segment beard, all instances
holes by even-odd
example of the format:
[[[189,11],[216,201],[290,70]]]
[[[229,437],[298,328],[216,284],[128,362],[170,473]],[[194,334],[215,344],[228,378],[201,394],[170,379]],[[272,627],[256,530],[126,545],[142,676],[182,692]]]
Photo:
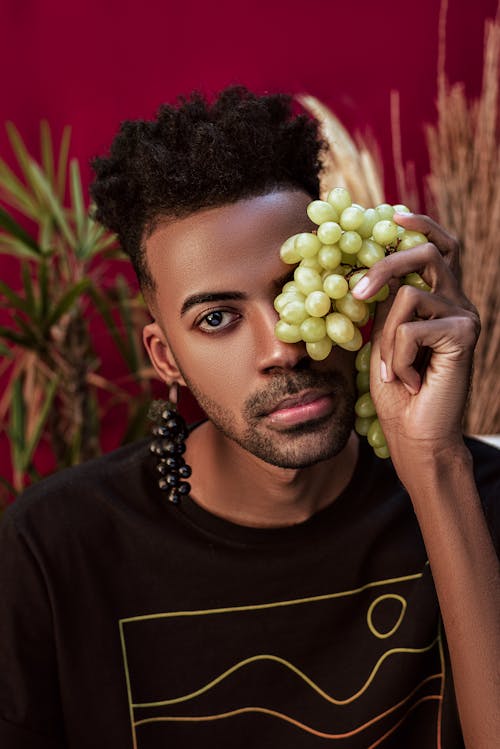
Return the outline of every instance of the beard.
[[[211,422],[225,437],[265,462],[283,468],[302,469],[337,455],[345,447],[354,426],[354,409],[355,397],[347,378],[340,372],[317,372],[312,370],[296,371],[290,373],[274,375],[263,390],[252,394],[245,402],[242,410],[243,426],[238,428],[238,420],[233,412],[221,406],[204,393],[182,373],[186,383]],[[265,423],[265,417],[281,400],[309,389],[317,389],[330,395],[334,405],[332,414],[277,431]]]

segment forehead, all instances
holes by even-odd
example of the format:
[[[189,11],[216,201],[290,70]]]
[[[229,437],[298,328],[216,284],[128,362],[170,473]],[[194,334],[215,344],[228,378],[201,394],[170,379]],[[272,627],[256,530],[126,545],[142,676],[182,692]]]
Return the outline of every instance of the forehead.
[[[289,268],[279,259],[279,248],[287,237],[297,232],[309,230],[313,227],[306,214],[306,207],[312,197],[301,191],[279,191],[239,201],[233,204],[199,211],[185,218],[160,224],[146,241],[147,262],[156,285],[156,300],[159,304],[168,302],[170,308],[174,305],[179,309],[187,295],[204,291],[246,290],[279,277]]]

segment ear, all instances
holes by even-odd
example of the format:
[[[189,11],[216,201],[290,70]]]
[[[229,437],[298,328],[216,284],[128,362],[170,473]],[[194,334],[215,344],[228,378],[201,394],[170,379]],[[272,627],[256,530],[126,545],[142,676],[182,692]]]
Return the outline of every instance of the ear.
[[[159,376],[166,384],[170,385],[175,382],[182,386],[186,386],[185,381],[181,374],[165,335],[159,324],[155,321],[143,327],[143,341],[153,366]]]

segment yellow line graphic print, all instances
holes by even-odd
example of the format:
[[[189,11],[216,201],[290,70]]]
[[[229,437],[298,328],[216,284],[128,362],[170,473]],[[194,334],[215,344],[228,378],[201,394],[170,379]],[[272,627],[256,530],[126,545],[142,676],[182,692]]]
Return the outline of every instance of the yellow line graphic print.
[[[122,618],[119,623],[134,748],[137,749],[137,728],[146,724],[173,723],[196,723],[217,721],[251,713],[258,713],[278,719],[312,735],[331,740],[347,738],[359,734],[406,705],[404,715],[398,717],[395,723],[372,743],[367,749],[375,749],[402,724],[408,715],[420,704],[431,701],[438,702],[436,749],[440,749],[441,708],[443,699],[445,675],[440,629],[435,639],[423,647],[400,647],[388,649],[379,657],[365,681],[356,692],[345,698],[336,697],[326,691],[310,677],[290,661],[276,655],[265,653],[254,654],[237,662],[194,691],[167,699],[144,702],[132,700],[134,691],[127,648],[126,630],[128,626],[155,620],[189,617],[213,616],[246,612],[256,612],[328,601],[358,594],[365,591],[393,584],[415,581],[424,576],[419,573],[370,582],[357,588],[321,595],[269,603],[208,609],[167,612]],[[441,671],[427,676],[401,700],[362,724],[342,733],[330,733],[316,729],[293,717],[277,710],[262,706],[243,706],[215,714],[142,717],[136,720],[135,710],[165,707],[192,701],[208,693],[234,674],[258,662],[269,662],[274,663],[293,673],[325,701],[338,707],[352,704],[369,689],[383,663],[395,655],[415,655],[430,651],[438,645],[441,667]],[[381,595],[373,600],[366,613],[367,628],[379,641],[393,635],[399,628],[407,610],[407,600],[399,594],[390,593]],[[383,633],[373,624],[373,613],[380,602],[389,599],[397,600],[402,607],[393,627]],[[426,684],[440,678],[439,692],[417,697],[418,691]],[[417,698],[413,704],[406,704],[413,698]]]
[[[427,652],[437,644],[438,637],[428,645],[422,648],[396,648],[386,651],[378,660],[365,683],[356,693],[345,699],[337,699],[328,694],[323,690],[304,673],[291,663],[277,656],[264,654],[252,656],[238,663],[201,688],[189,694],[179,697],[166,700],[144,703],[133,703],[132,708],[138,708],[159,707],[189,701],[207,692],[235,672],[254,662],[265,660],[277,662],[294,672],[316,692],[327,701],[336,705],[346,705],[356,700],[367,690],[383,662],[392,655],[403,653],[415,654]]]
[[[392,713],[403,705],[427,682],[441,676],[441,674],[436,674],[426,679],[401,701],[387,710],[354,729],[350,731],[338,734],[329,733],[317,730],[291,717],[274,710],[260,707],[247,707],[213,715],[195,716],[175,716],[146,718],[138,721],[134,724],[136,727],[147,724],[162,722],[183,722],[190,723],[197,722],[214,721],[248,713],[259,713],[278,718],[299,728],[306,732],[321,738],[332,739],[330,740],[348,738],[360,733]],[[426,701],[440,699],[439,695],[427,695],[416,701],[406,712],[402,718],[381,737],[366,749],[371,749],[379,744],[399,727],[410,713],[419,705]]]

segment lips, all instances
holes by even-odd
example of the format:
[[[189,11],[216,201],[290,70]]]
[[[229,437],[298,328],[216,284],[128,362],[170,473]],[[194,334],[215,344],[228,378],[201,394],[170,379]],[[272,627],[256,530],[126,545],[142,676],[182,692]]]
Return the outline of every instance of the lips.
[[[280,401],[270,409],[266,411],[266,416],[281,410],[291,409],[306,405],[327,395],[325,392],[311,391],[300,393],[294,396],[290,396]]]

